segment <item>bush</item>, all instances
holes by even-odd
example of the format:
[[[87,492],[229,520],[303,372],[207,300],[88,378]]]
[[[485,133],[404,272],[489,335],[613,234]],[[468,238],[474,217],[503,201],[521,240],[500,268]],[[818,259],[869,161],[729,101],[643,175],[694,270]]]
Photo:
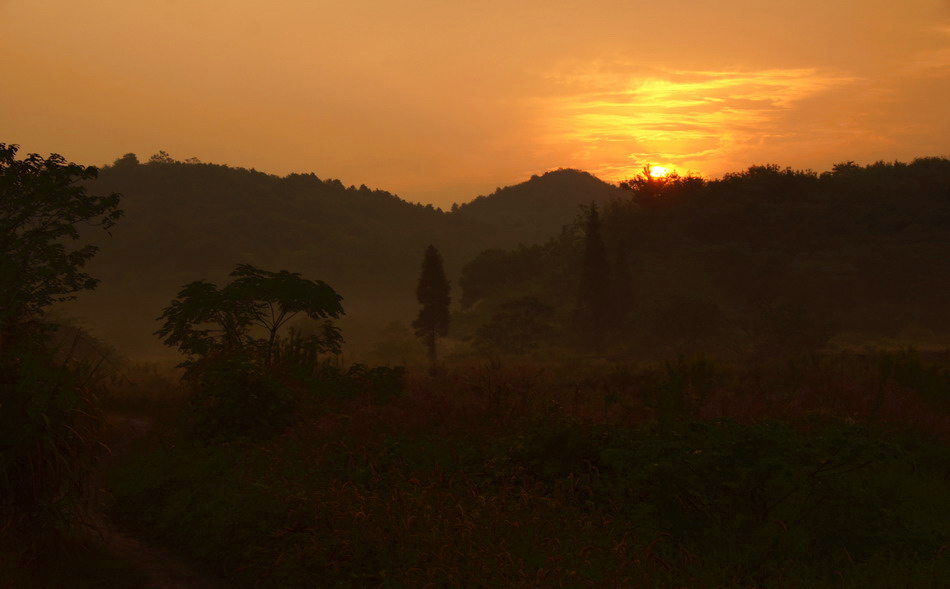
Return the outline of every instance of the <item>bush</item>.
[[[405,368],[401,366],[392,367],[386,366],[369,367],[363,364],[353,364],[345,370],[330,364],[323,364],[316,372],[311,381],[311,390],[321,397],[346,398],[353,398],[360,394],[369,395],[373,401],[378,403],[385,402],[401,394],[404,388],[405,374]]]
[[[197,439],[207,442],[245,437],[259,439],[265,439],[281,433],[290,422],[295,408],[295,400],[291,390],[279,381],[270,370],[242,357],[221,355],[201,360],[189,367],[187,378],[194,383],[194,390],[192,400],[192,432]]]
[[[94,403],[95,366],[70,360],[58,360],[41,332],[29,338],[21,338],[5,349],[0,359],[0,528],[31,532],[27,538],[39,539],[36,533],[42,530],[52,532],[76,521],[76,515],[81,506],[82,485],[85,471],[94,456],[92,438],[98,425]]]
[[[574,497],[579,506],[594,509],[609,506],[643,532],[670,535],[671,542],[712,558],[727,546],[731,555],[720,554],[752,572],[789,561],[808,562],[825,572],[845,560],[861,563],[884,557],[929,558],[950,541],[950,516],[950,503],[947,498],[946,469],[933,454],[935,445],[884,442],[857,426],[823,426],[816,435],[801,435],[787,425],[773,422],[744,425],[725,420],[711,423],[682,423],[650,429],[607,430],[569,425],[542,429],[525,439],[510,458],[556,494],[577,488],[577,480],[588,481],[588,490]]]

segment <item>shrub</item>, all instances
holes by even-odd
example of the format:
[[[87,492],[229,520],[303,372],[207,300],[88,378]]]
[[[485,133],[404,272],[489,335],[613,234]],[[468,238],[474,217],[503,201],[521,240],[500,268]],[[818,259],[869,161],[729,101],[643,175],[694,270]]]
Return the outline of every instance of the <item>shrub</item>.
[[[219,355],[203,359],[190,367],[187,378],[193,383],[194,389],[192,400],[192,432],[197,439],[207,442],[217,440],[238,438],[242,437],[264,439],[280,433],[290,422],[295,407],[294,396],[291,390],[277,379],[270,370],[240,356]]]
[[[92,438],[98,425],[94,403],[95,366],[70,360],[59,360],[40,333],[31,338],[20,339],[0,357],[0,489],[0,527],[31,532],[27,538],[39,539],[37,532],[59,530],[75,521],[80,508],[84,474],[94,456]]]
[[[808,562],[825,571],[844,560],[867,562],[878,557],[930,557],[950,541],[950,518],[937,513],[950,513],[944,469],[932,455],[933,447],[881,441],[859,426],[826,425],[815,435],[803,435],[784,424],[770,421],[747,426],[726,420],[709,423],[680,423],[648,429],[607,430],[569,425],[542,429],[525,439],[510,458],[555,493],[573,494],[578,480],[587,481],[587,490],[575,496],[578,506],[618,509],[613,515],[626,519],[642,531],[669,535],[672,542],[713,559],[724,546],[730,547],[730,557],[748,571],[792,561]]]
[[[332,364],[326,363],[320,365],[309,380],[310,389],[317,397],[342,399],[353,398],[360,394],[366,394],[375,402],[380,403],[385,402],[401,394],[405,385],[405,368],[401,366],[390,367],[386,366],[369,367],[363,364],[353,364],[345,370]]]

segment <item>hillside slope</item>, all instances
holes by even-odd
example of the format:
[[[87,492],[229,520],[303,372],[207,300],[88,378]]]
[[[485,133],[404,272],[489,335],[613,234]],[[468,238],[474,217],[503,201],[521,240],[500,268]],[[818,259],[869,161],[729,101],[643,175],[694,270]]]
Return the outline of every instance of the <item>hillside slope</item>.
[[[222,282],[237,263],[250,263],[270,270],[287,269],[329,283],[343,296],[348,315],[346,330],[349,342],[373,338],[380,327],[391,320],[410,322],[416,310],[415,286],[424,249],[431,242],[442,252],[450,279],[456,285],[458,270],[482,249],[542,241],[577,216],[577,203],[611,199],[621,191],[577,170],[552,172],[480,199],[451,213],[405,201],[386,191],[344,186],[339,180],[323,180],[312,174],[294,174],[282,177],[222,165],[157,161],[141,164],[126,157],[101,170],[99,179],[89,187],[94,193],[119,192],[124,195],[121,206],[127,213],[108,238],[92,235],[102,249],[88,268],[101,282],[98,288],[63,308],[68,314],[80,317],[98,336],[135,356],[154,356],[165,351],[151,334],[157,327],[155,319],[184,284],[200,279]]]
[[[500,188],[490,195],[481,196],[461,206],[453,213],[463,220],[480,224],[493,247],[510,247],[518,244],[531,245],[545,241],[558,232],[567,220],[573,219],[580,211],[580,207],[593,201],[601,203],[613,199],[629,198],[629,194],[614,185],[608,184],[586,172],[572,169],[561,169],[538,176],[533,176],[531,180],[514,186]]]
[[[603,209],[602,234],[612,271],[622,259],[622,275],[630,277],[629,289],[603,302],[614,314],[611,336],[618,351],[665,356],[738,353],[783,354],[824,346],[835,339],[865,345],[892,342],[939,348],[950,344],[950,310],[945,301],[950,288],[950,158],[920,158],[910,163],[840,164],[824,174],[759,165],[714,181],[695,178],[639,179],[629,185],[628,197]],[[559,235],[542,246],[484,251],[462,270],[462,302],[473,311],[461,315],[456,325],[479,325],[505,302],[531,296],[556,309],[563,341],[570,341],[575,301],[580,284],[583,237],[576,232]]]

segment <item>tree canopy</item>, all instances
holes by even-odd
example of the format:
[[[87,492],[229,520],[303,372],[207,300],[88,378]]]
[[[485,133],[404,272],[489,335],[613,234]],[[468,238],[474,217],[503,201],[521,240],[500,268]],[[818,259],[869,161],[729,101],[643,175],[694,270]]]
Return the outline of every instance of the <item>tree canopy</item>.
[[[18,324],[38,316],[51,304],[73,298],[77,292],[94,288],[98,281],[82,270],[85,264],[99,249],[92,244],[70,249],[70,242],[81,239],[80,225],[97,226],[108,231],[123,214],[118,208],[121,195],[114,193],[104,196],[89,195],[82,182],[95,178],[99,172],[96,168],[70,163],[57,153],[45,158],[33,152],[21,160],[16,157],[19,146],[0,144],[0,338]]]
[[[239,264],[230,275],[234,280],[223,288],[202,280],[186,284],[158,319],[165,323],[156,333],[166,345],[177,348],[185,354],[203,356],[219,351],[259,357],[269,363],[273,357],[280,329],[295,317],[302,313],[312,319],[338,318],[344,313],[341,296],[325,282],[305,279],[300,274],[287,271],[272,272],[260,269],[248,264]],[[338,353],[342,340],[338,330],[327,325],[322,334],[313,341],[324,351]],[[255,331],[264,333],[264,337],[255,336]]]
[[[578,333],[583,343],[596,351],[601,351],[612,318],[613,300],[611,294],[611,275],[605,246],[601,233],[601,222],[596,203],[592,203],[586,211],[584,246],[580,272],[580,281],[578,290],[575,317]]]
[[[600,208],[600,234],[611,264],[613,298],[618,304],[607,351],[653,358],[695,354],[778,356],[816,350],[836,341],[893,341],[940,346],[950,334],[950,309],[944,299],[950,283],[950,158],[922,158],[909,162],[878,162],[863,167],[847,161],[822,174],[765,164],[715,180],[674,175],[654,179],[643,175],[622,184],[628,196]],[[461,270],[462,300],[471,334],[505,301],[530,295],[554,307],[555,324],[563,329],[576,320],[574,299],[563,293],[579,293],[584,287],[589,217],[580,216],[572,227],[539,247],[485,251]]]

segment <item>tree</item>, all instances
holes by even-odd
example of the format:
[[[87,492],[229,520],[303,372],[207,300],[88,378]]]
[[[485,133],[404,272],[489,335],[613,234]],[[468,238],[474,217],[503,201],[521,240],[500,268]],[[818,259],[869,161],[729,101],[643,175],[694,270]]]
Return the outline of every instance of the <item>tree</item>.
[[[575,316],[576,325],[583,344],[598,352],[603,349],[613,315],[610,272],[606,251],[601,234],[601,224],[599,215],[595,202],[587,210],[585,227],[584,248],[581,264],[580,284],[577,297]]]
[[[482,325],[475,334],[474,346],[486,352],[496,351],[507,354],[525,354],[538,348],[541,342],[551,337],[555,333],[551,323],[554,310],[534,297],[523,297],[504,303],[490,321]]]
[[[616,315],[616,323],[619,328],[626,329],[631,318],[632,311],[635,305],[633,281],[629,267],[629,257],[627,247],[621,243],[617,247],[614,259],[612,289]]]
[[[79,362],[63,362],[50,347],[44,313],[51,304],[76,297],[75,293],[95,287],[97,281],[81,269],[97,250],[93,245],[73,246],[81,237],[80,224],[109,228],[120,218],[119,195],[90,196],[82,182],[97,178],[97,169],[68,162],[57,153],[45,158],[35,153],[17,160],[18,145],[0,144],[0,479],[0,528],[25,541],[18,547],[32,552],[38,546],[29,542],[76,517],[87,478],[83,466],[91,464],[96,417],[92,386],[93,372]]]
[[[248,264],[241,264],[229,275],[236,279],[221,289],[212,283],[197,281],[186,285],[158,319],[165,322],[156,333],[166,344],[190,355],[205,356],[217,351],[262,359],[265,364],[270,364],[273,359],[280,329],[301,312],[312,319],[339,318],[344,312],[341,303],[342,297],[324,282],[305,279],[298,273],[265,271]],[[311,339],[325,352],[339,353],[342,339],[337,328],[325,324],[324,333]],[[254,328],[264,333],[264,337],[255,337]]]
[[[449,320],[450,286],[444,272],[442,258],[434,246],[429,245],[425,253],[420,277],[417,289],[417,300],[423,306],[413,324],[416,336],[422,340],[428,351],[429,359],[433,369],[436,364],[436,345],[438,337],[445,337],[448,333]]]
[[[164,150],[161,150],[157,153],[152,155],[149,159],[149,164],[168,164],[177,163],[177,161],[173,158]]]
[[[89,195],[81,182],[96,179],[98,172],[97,168],[70,163],[57,153],[44,158],[34,153],[21,160],[15,158],[20,146],[0,144],[0,352],[14,331],[28,321],[38,319],[49,305],[74,298],[77,292],[94,288],[98,281],[82,270],[83,266],[98,250],[97,246],[87,245],[74,249],[69,248],[69,242],[80,239],[79,224],[97,226],[108,231],[123,214],[118,208],[121,195],[114,193],[107,196]]]

